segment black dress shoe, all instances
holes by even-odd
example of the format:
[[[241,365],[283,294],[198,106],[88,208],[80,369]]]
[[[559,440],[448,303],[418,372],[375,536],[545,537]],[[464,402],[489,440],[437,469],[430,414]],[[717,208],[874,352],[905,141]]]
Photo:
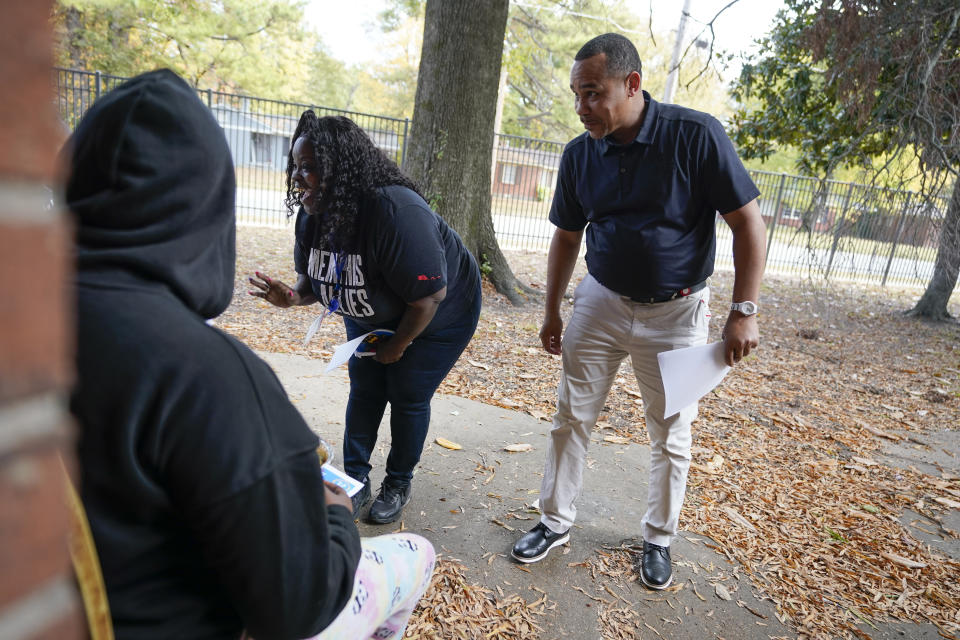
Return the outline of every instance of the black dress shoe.
[[[380,490],[370,509],[367,519],[370,523],[383,524],[393,522],[399,518],[405,505],[409,502],[411,495],[411,487],[409,482],[403,483],[385,479],[381,486]]]
[[[363,488],[351,497],[354,517],[358,517],[360,511],[371,499],[371,491],[369,477],[363,480]]]
[[[523,536],[513,547],[511,554],[513,558],[523,563],[534,563],[544,558],[551,549],[569,541],[569,532],[555,533],[542,523],[538,523],[535,527]]]
[[[669,546],[662,546],[643,541],[643,547],[641,577],[642,582],[651,589],[660,590],[667,588],[672,583],[672,570]]]

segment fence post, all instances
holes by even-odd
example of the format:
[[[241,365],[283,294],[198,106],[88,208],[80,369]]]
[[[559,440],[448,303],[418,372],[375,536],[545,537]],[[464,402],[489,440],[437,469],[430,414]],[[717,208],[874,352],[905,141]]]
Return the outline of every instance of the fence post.
[[[406,153],[410,119],[404,118],[404,122],[403,141],[401,148],[400,167],[403,167],[405,160]]]
[[[842,207],[839,221],[837,225],[826,270],[824,276],[824,280],[828,280],[834,258],[846,215],[855,185],[855,183],[849,183],[849,188]],[[816,220],[814,220],[814,228],[816,225]]]
[[[212,90],[208,88],[206,91],[207,103],[208,109],[212,109]]]
[[[781,206],[783,199],[786,177],[788,176],[784,173],[780,173],[780,178],[772,222],[769,231],[764,264],[764,271],[768,260],[770,251],[772,244],[774,233],[781,215]]]
[[[95,99],[99,99],[101,95],[101,85],[102,79],[100,71],[95,71]]]
[[[885,287],[899,239],[905,222],[905,218],[913,196],[913,192],[908,192],[898,224],[896,234],[893,240],[890,252],[883,276],[881,286]]]

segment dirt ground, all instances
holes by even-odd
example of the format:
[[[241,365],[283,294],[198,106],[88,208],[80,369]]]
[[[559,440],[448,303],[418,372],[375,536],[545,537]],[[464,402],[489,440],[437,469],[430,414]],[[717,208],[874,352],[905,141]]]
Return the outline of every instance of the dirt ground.
[[[869,637],[874,621],[893,620],[936,625],[942,637],[960,637],[960,565],[956,532],[960,505],[960,323],[927,324],[902,315],[922,292],[773,277],[765,277],[760,302],[761,346],[703,400],[695,431],[694,459],[680,527],[705,537],[776,605],[776,617],[805,637]],[[553,412],[560,361],[539,348],[540,302],[514,307],[487,286],[480,324],[475,338],[439,391],[524,413],[546,423]],[[238,232],[237,288],[234,302],[216,323],[257,349],[326,359],[345,336],[338,321],[326,321],[308,347],[301,342],[316,309],[277,310],[247,295],[246,277],[256,270],[292,283],[292,231],[242,227]],[[646,443],[642,403],[629,363],[623,365],[596,429],[603,441]],[[546,256],[538,253],[508,253],[518,279],[537,290],[545,287]],[[711,278],[713,318],[711,340],[718,339],[733,276],[722,271]],[[960,296],[954,295],[949,311],[960,317]],[[585,273],[581,260],[573,283]]]

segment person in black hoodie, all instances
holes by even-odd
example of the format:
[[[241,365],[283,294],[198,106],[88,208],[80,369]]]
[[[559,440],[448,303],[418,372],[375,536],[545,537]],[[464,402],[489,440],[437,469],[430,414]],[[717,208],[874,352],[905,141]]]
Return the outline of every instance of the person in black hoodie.
[[[204,322],[222,313],[232,299],[235,261],[234,172],[225,136],[193,90],[171,71],[163,70],[140,75],[101,98],[84,117],[64,151],[70,168],[65,200],[76,221],[77,379],[70,406],[79,423],[80,492],[98,552],[117,638],[237,638],[244,632],[256,639],[320,637],[359,637],[382,628],[374,619],[367,628],[355,623],[358,616],[372,617],[359,596],[387,588],[415,604],[432,569],[433,551],[428,542],[415,536],[374,538],[374,546],[406,547],[409,572],[418,567],[418,585],[382,585],[375,573],[364,573],[361,540],[353,521],[350,498],[324,482],[316,451],[318,440],[289,400],[274,372],[243,344]],[[402,630],[413,604],[406,611],[388,610],[376,615]]]

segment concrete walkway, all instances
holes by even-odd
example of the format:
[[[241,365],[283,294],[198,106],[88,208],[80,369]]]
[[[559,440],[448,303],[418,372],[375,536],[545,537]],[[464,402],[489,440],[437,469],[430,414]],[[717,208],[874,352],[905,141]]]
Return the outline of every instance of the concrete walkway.
[[[645,505],[649,450],[646,446],[609,444],[595,434],[586,464],[584,493],[578,504],[578,517],[569,546],[555,549],[540,563],[522,566],[508,558],[513,542],[539,518],[527,508],[537,497],[550,425],[528,415],[452,396],[437,395],[432,404],[432,421],[427,443],[413,483],[413,497],[403,513],[403,528],[426,536],[445,557],[457,559],[468,568],[467,580],[507,594],[518,593],[530,603],[542,596],[530,586],[540,588],[557,606],[535,621],[545,629],[542,638],[601,638],[598,621],[603,599],[634,610],[641,620],[638,637],[688,639],[716,638],[739,639],[795,638],[797,634],[777,620],[773,603],[761,597],[742,569],[708,547],[710,540],[684,531],[672,543],[675,583],[684,587],[676,592],[651,592],[636,581],[594,580],[583,565],[606,547],[619,547],[624,540],[640,544],[638,532]],[[343,422],[349,387],[345,367],[324,376],[324,362],[296,355],[261,353],[273,368],[312,428],[336,449],[335,465],[340,466]],[[939,638],[933,625],[895,625],[863,629],[873,638]],[[389,442],[389,423],[386,417],[371,462],[374,491],[381,481]],[[360,523],[361,535],[370,536],[398,530],[399,523],[379,526]],[[442,448],[433,442],[439,436],[463,445],[459,452]],[[529,442],[533,450],[521,453],[505,452],[504,445]],[[729,600],[719,597],[725,587]]]

